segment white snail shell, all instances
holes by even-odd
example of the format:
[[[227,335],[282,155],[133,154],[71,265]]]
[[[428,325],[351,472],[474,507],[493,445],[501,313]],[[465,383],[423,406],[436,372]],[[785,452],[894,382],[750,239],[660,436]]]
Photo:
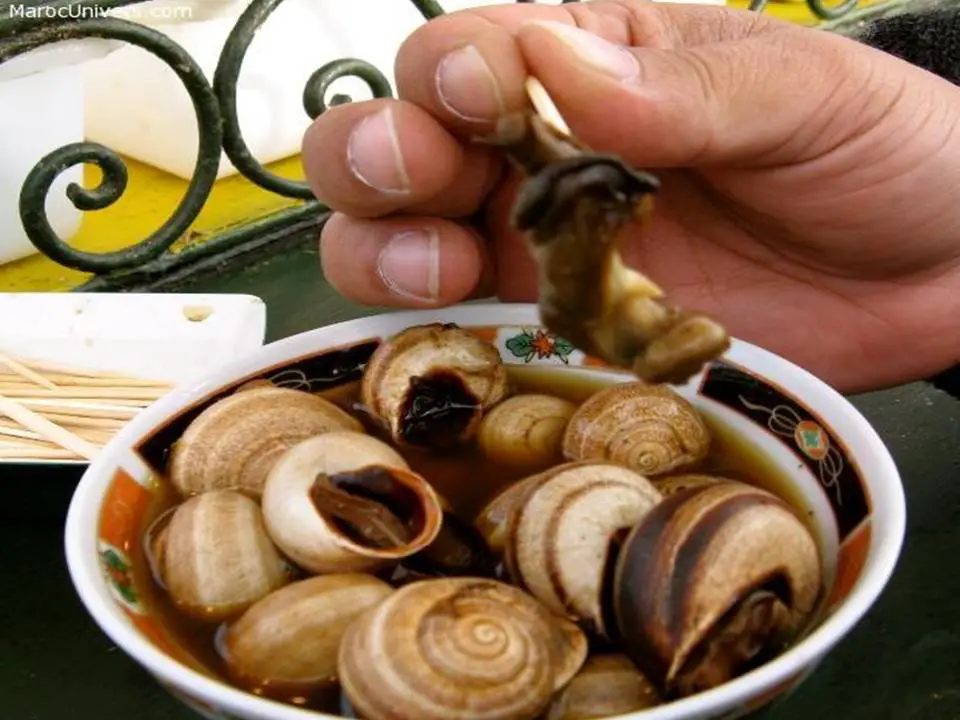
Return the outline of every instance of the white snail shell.
[[[282,455],[271,470],[263,491],[262,506],[267,529],[274,542],[298,566],[313,573],[366,571],[413,554],[427,547],[439,534],[443,513],[442,501],[426,480],[410,470],[403,458],[387,444],[369,435],[352,432],[330,432],[303,441]],[[325,516],[311,498],[311,491],[319,476],[358,476],[373,472],[382,473],[381,479],[388,476],[397,489],[414,496],[419,508],[418,526],[409,540],[390,547],[376,547],[352,539]]]
[[[486,542],[489,549],[496,554],[502,554],[505,549],[508,537],[510,520],[515,512],[526,500],[535,487],[540,478],[539,474],[525,478],[510,485],[498,494],[485,505],[478,514],[474,522],[475,526]]]

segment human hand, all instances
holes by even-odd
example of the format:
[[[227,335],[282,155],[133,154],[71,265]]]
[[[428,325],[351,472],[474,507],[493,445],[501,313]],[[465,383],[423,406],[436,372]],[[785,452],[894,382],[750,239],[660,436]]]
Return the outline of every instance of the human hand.
[[[435,308],[494,292],[503,301],[535,301],[536,269],[508,218],[518,179],[497,151],[469,140],[495,132],[497,119],[525,107],[524,78],[533,73],[546,86],[577,138],[598,151],[616,153],[635,167],[652,170],[663,180],[652,224],[623,238],[624,257],[668,292],[674,304],[716,315],[733,334],[795,361],[844,391],[853,392],[924,378],[956,362],[960,353],[960,213],[955,208],[955,189],[960,186],[960,89],[918,68],[850,40],[744,11],[624,0],[555,6],[526,4],[463,11],[432,21],[412,35],[398,53],[396,71],[400,99],[360,102],[333,108],[316,120],[304,139],[304,169],[317,197],[336,211],[322,232],[321,255],[326,279],[344,296],[369,305]]]

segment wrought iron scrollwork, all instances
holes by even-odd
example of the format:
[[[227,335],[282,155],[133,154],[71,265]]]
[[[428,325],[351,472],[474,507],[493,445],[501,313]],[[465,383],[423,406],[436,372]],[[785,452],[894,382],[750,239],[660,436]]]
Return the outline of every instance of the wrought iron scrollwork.
[[[185,195],[169,219],[149,237],[133,246],[112,252],[99,254],[78,251],[59,238],[51,227],[45,208],[46,197],[57,177],[70,167],[83,163],[95,163],[104,175],[98,188],[88,190],[72,183],[67,190],[68,197],[78,209],[86,211],[103,209],[116,202],[126,189],[127,173],[123,159],[109,148],[93,143],[78,143],[57,149],[42,159],[29,173],[21,191],[19,203],[20,216],[27,236],[39,250],[63,266],[92,273],[108,273],[133,267],[157,258],[186,232],[203,207],[216,179],[221,141],[220,116],[215,96],[202,70],[188,53],[162,33],[130,21],[113,18],[100,18],[62,23],[54,29],[36,28],[0,44],[0,62],[9,60],[51,42],[51,35],[58,40],[98,38],[124,41],[148,51],[167,64],[177,75],[189,93],[196,112],[199,129],[199,148],[193,175]]]
[[[226,41],[215,72],[213,86],[219,102],[223,119],[223,148],[229,159],[244,176],[264,189],[288,197],[310,200],[313,196],[308,184],[280,177],[268,171],[253,156],[243,139],[239,123],[236,100],[237,85],[244,58],[256,32],[284,0],[253,0],[238,20]],[[329,63],[314,73],[308,81],[303,93],[305,109],[312,119],[326,111],[326,93],[336,80],[349,76],[356,77],[364,81],[376,98],[390,97],[392,93],[389,81],[376,67],[361,60],[345,59]],[[339,95],[337,104],[353,101],[349,96]]]
[[[99,38],[117,40],[140,47],[156,56],[176,73],[191,97],[199,129],[199,146],[193,175],[183,199],[168,220],[149,237],[123,250],[98,254],[75,250],[55,234],[46,215],[45,201],[57,177],[73,165],[91,163],[100,167],[104,178],[96,188],[86,189],[71,183],[66,195],[80,211],[93,211],[109,207],[123,195],[127,182],[127,169],[120,155],[98,143],[80,142],[59,149],[44,157],[29,174],[20,194],[20,214],[27,236],[40,251],[63,266],[101,276],[79,289],[137,285],[184,265],[209,263],[212,253],[237,254],[242,246],[260,247],[282,227],[301,227],[321,224],[329,209],[314,199],[307,184],[272,174],[254,157],[244,141],[237,112],[237,85],[246,54],[255,34],[284,0],[252,0],[235,24],[226,41],[211,82],[187,51],[161,32],[131,21],[101,16],[104,10],[140,3],[145,0],[96,0],[96,18],[81,10],[92,5],[91,0],[45,0],[46,7],[59,9],[50,20],[39,14],[0,19],[0,64],[44,45],[70,39]],[[272,218],[251,223],[247,231],[235,228],[206,243],[175,254],[169,248],[187,232],[205,204],[216,180],[222,150],[241,174],[255,184],[275,194],[305,201],[297,207],[279,212]],[[327,99],[335,83],[346,76],[361,79],[377,99],[392,96],[390,81],[379,69],[361,59],[347,58],[328,63],[312,74],[303,90],[303,106],[309,118],[316,118],[330,107],[354,100],[339,93]],[[842,0],[831,8],[825,0],[805,0],[816,17],[829,20],[848,14],[859,0]],[[438,0],[409,0],[427,21],[445,13]],[[769,0],[750,0],[750,10],[762,11]],[[515,0],[519,3],[531,3],[537,0]],[[566,5],[580,0],[561,0]]]

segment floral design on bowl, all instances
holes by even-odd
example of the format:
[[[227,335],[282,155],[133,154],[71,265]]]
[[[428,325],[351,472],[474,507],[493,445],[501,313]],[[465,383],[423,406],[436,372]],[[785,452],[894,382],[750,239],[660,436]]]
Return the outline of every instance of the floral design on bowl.
[[[327,717],[277,705],[222,684],[197,668],[135,592],[136,547],[172,443],[204,408],[251,380],[266,379],[283,386],[317,393],[359,380],[368,359],[384,339],[403,328],[425,322],[453,322],[496,347],[505,363],[518,366],[547,365],[562,373],[600,373],[611,383],[629,381],[632,376],[608,367],[532,322],[536,309],[530,306],[473,306],[429,313],[413,312],[367,318],[303,334],[266,347],[217,375],[158,403],[124,431],[104,456],[92,465],[75,500],[76,507],[96,508],[96,530],[80,525],[81,512],[72,508],[72,527],[68,525],[68,554],[75,583],[88,562],[76,541],[93,531],[100,547],[96,562],[119,616],[92,597],[104,592],[88,580],[77,582],[84,602],[111,637],[187,704],[215,720],[298,720]],[[815,649],[792,651],[756,671],[715,690],[643,714],[644,720],[731,718],[755,711],[795,689],[877,598],[892,571],[902,541],[903,521],[899,481],[894,464],[864,420],[837,395],[780,358],[737,342],[728,354],[677,390],[700,409],[747,435],[798,478],[816,523],[825,529],[827,591],[817,628],[803,641]],[[886,502],[879,502],[871,475],[886,474],[885,483]]]

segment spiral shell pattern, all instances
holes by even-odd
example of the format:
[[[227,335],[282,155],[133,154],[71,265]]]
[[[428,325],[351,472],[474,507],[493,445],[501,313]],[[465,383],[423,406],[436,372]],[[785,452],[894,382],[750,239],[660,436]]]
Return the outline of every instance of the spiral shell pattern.
[[[571,679],[587,658],[586,636],[561,626],[558,620],[524,592],[498,581],[469,578],[445,578],[414,583],[399,590],[350,626],[340,646],[338,670],[343,691],[360,716],[368,720],[533,720],[547,707],[555,691]]]
[[[708,428],[697,410],[690,402],[668,387],[634,382],[613,385],[596,393],[580,406],[567,425],[563,448],[565,457],[570,460],[606,460],[626,466],[648,477],[684,470],[701,462],[708,453],[711,439]]]

